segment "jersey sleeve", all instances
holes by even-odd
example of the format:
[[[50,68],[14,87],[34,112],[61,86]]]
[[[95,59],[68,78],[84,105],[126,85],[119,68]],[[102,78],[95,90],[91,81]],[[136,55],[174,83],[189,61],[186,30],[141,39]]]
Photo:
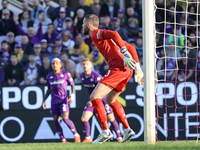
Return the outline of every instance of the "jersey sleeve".
[[[95,75],[95,79],[94,80],[96,84],[102,79],[102,76],[100,74],[96,73]]]
[[[137,63],[139,63],[139,59],[137,53],[137,52],[134,46],[126,42],[125,41],[125,46],[126,46],[129,52],[133,58],[136,62]]]
[[[66,74],[67,78],[68,79],[66,79],[69,85],[73,85],[74,83],[73,79],[70,73],[68,71]]]

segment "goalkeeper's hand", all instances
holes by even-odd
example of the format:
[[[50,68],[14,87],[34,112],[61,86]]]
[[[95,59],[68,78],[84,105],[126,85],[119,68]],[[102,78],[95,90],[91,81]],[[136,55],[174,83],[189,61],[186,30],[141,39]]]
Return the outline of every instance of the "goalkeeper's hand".
[[[140,85],[143,84],[143,72],[140,67],[136,67],[135,72],[134,78],[136,82]]]
[[[131,58],[126,58],[128,57],[124,56],[124,60],[125,66],[128,66],[129,68],[134,70],[136,66],[136,64],[135,60]]]

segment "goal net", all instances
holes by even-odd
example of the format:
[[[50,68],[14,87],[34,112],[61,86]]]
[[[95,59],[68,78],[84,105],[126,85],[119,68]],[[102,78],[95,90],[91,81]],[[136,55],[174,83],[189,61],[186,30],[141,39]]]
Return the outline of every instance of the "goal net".
[[[155,15],[156,25],[155,29],[156,39],[156,51],[157,57],[156,61],[157,79],[158,82],[157,87],[156,112],[156,122],[157,140],[187,140],[198,139],[200,136],[200,99],[199,95],[200,85],[199,83],[200,79],[200,54],[199,50],[200,40],[200,22],[199,24],[200,9],[199,0],[155,0]]]

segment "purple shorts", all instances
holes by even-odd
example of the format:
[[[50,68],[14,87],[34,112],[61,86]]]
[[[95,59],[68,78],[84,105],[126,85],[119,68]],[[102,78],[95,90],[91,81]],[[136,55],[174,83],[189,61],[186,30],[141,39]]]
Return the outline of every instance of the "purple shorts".
[[[102,100],[103,103],[105,107],[107,115],[113,113],[112,109],[109,104],[106,103],[105,98],[105,96]],[[83,111],[89,111],[95,113],[94,108],[93,106],[89,106],[87,105],[85,106]]]
[[[64,113],[68,112],[69,114],[69,109],[68,100],[66,99],[67,100],[62,100],[62,101],[56,104],[52,104],[51,102],[51,115],[58,115],[59,116],[63,113]]]

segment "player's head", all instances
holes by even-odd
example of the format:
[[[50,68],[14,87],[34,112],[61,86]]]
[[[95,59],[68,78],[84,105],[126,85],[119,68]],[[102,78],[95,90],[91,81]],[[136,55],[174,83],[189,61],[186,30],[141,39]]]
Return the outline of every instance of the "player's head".
[[[85,73],[86,72],[90,72],[92,67],[92,63],[89,58],[85,58],[82,62],[82,67]]]
[[[82,28],[83,26],[83,33],[84,35],[88,35],[90,31],[91,30],[95,28],[98,28],[99,26],[99,20],[97,16],[93,14],[89,14],[84,17]]]
[[[52,68],[54,72],[56,72],[60,70],[62,66],[61,61],[59,58],[54,58],[52,61]]]

